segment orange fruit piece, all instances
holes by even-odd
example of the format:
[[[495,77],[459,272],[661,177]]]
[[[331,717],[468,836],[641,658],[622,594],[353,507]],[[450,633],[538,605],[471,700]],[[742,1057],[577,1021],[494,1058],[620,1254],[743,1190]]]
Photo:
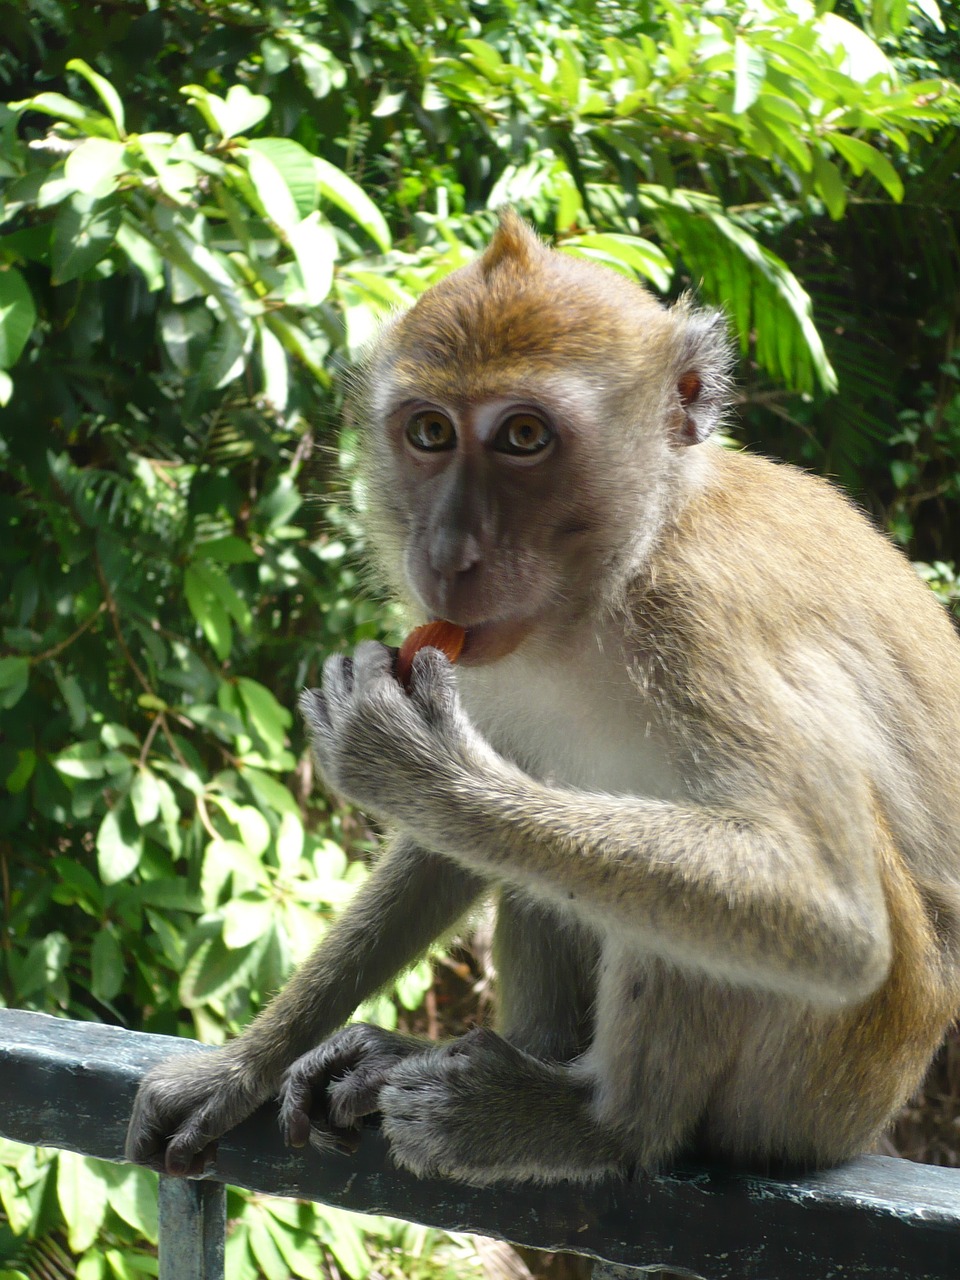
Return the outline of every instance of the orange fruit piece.
[[[395,663],[395,675],[409,693],[414,655],[426,647],[433,647],[443,652],[451,663],[455,663],[461,654],[466,636],[465,628],[444,620],[434,620],[411,631],[400,646]]]

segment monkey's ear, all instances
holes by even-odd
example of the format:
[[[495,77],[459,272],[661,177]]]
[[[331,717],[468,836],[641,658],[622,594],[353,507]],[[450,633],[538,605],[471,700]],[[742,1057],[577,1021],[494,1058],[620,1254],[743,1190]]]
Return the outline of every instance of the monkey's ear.
[[[510,206],[503,206],[499,211],[499,226],[479,261],[480,268],[484,276],[488,276],[498,268],[509,263],[522,270],[532,265],[533,261],[545,252],[544,247],[536,233]]]
[[[693,310],[686,299],[681,299],[674,311],[682,330],[680,360],[675,367],[676,409],[673,424],[676,443],[683,446],[698,444],[705,440],[721,422],[730,402],[732,385],[731,374],[734,358],[725,316],[721,310]]]

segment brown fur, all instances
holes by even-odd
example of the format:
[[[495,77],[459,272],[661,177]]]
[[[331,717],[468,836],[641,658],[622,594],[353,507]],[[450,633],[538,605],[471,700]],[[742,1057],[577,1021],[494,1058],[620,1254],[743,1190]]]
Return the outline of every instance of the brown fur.
[[[468,631],[457,674],[429,647],[416,657],[409,696],[391,677],[391,655],[371,643],[326,664],[323,686],[301,700],[324,781],[401,832],[326,940],[240,1040],[216,1054],[166,1064],[146,1078],[130,1127],[131,1158],[164,1159],[168,1172],[196,1170],[210,1141],[279,1086],[287,1138],[322,1146],[377,1108],[397,1162],[421,1174],[439,1171],[480,1184],[498,1178],[590,1178],[633,1162],[649,1167],[695,1149],[738,1164],[831,1163],[869,1147],[920,1078],[960,1002],[960,779],[960,645],[945,614],[905,561],[832,486],[785,466],[702,443],[726,410],[730,356],[717,314],[659,306],[638,284],[548,249],[509,213],[483,257],[436,287],[387,328],[363,369],[359,398],[368,534],[382,577],[415,617],[444,616]],[[330,1036],[349,1011],[458,918],[487,887],[501,892],[497,932],[504,1033],[478,1032],[442,1049],[361,1027]],[[515,414],[537,417],[546,432],[543,450],[518,457],[500,438]],[[451,427],[444,448],[424,448],[416,427],[427,412]]]

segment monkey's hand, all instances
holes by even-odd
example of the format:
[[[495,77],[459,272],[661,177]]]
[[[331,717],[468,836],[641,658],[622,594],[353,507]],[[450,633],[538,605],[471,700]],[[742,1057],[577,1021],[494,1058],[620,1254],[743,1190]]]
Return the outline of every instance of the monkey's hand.
[[[275,1082],[257,1082],[229,1048],[176,1056],[158,1064],[143,1079],[135,1100],[126,1141],[126,1159],[173,1175],[198,1176],[216,1155],[216,1141],[275,1093]]]
[[[359,1137],[357,1129],[362,1118],[378,1111],[378,1095],[390,1072],[399,1062],[414,1054],[422,1054],[429,1046],[422,1039],[367,1024],[353,1023],[342,1029],[314,1049],[301,1056],[286,1072],[280,1090],[280,1125],[288,1146],[301,1147],[308,1143],[319,1151],[336,1149],[349,1154],[357,1149]]]
[[[414,658],[411,692],[409,696],[392,674],[392,651],[376,642],[360,644],[353,659],[336,655],[325,662],[322,689],[306,690],[299,703],[311,734],[316,761],[329,788],[378,816],[415,827],[432,801],[438,802],[444,782],[483,771],[485,759],[493,754],[462,712],[454,672],[447,658],[434,648],[423,648]]]

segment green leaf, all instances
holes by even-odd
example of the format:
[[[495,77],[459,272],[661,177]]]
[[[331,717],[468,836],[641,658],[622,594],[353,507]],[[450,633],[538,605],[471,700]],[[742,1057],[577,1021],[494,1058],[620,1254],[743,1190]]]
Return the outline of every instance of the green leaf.
[[[217,839],[208,842],[204,852],[200,886],[203,905],[206,910],[212,911],[217,907],[222,892],[229,881],[235,895],[256,887],[263,883],[265,876],[263,865],[241,842]]]
[[[14,268],[9,267],[5,270],[0,270],[0,369],[10,368],[16,363],[28,340],[36,322],[36,311],[31,291],[20,272]]]
[[[623,264],[631,275],[638,274],[651,281],[663,293],[669,289],[673,275],[673,265],[661,249],[651,242],[639,237],[608,233],[582,235],[564,242],[560,247],[566,252],[579,253],[583,256],[607,261],[609,265]]]
[[[287,405],[289,390],[287,355],[281,342],[267,325],[260,325],[261,364],[263,373],[263,397],[277,413],[282,413]]]
[[[132,812],[122,799],[105,816],[101,823],[96,840],[99,873],[102,882],[107,885],[115,884],[129,877],[138,866],[143,852],[143,841]]]
[[[734,97],[732,109],[734,115],[742,114],[754,103],[759,95],[766,76],[766,62],[762,54],[740,36],[736,36],[734,43]]]
[[[56,1185],[58,1202],[67,1227],[70,1249],[79,1254],[92,1246],[102,1225],[107,1206],[108,1194],[106,1183],[96,1163],[83,1156],[67,1151],[61,1151],[58,1156]]]
[[[886,156],[869,144],[858,138],[838,133],[830,133],[825,136],[836,150],[849,164],[855,175],[859,175],[866,171],[872,175],[895,201],[900,202],[905,194],[902,179]]]
[[[304,829],[299,816],[295,812],[285,811],[281,817],[276,842],[278,862],[281,873],[289,876],[294,874],[303,855],[304,839]]]
[[[36,752],[31,749],[22,749],[17,752],[17,763],[11,772],[7,775],[4,785],[10,794],[18,794],[24,791],[29,783],[35,771],[37,760]]]
[[[191,612],[220,661],[227,661],[232,647],[232,633],[229,616],[212,584],[209,576],[197,562],[187,566],[184,572],[184,594]]]
[[[196,1008],[215,1000],[221,1000],[232,991],[247,986],[250,975],[256,968],[268,940],[264,938],[249,948],[245,954],[227,948],[220,936],[203,941],[187,962],[178,989],[179,1001],[188,1009]]]
[[[91,991],[96,998],[108,1002],[113,1000],[119,993],[123,986],[125,971],[123,956],[120,946],[111,928],[103,927],[95,935],[91,950]]]
[[[251,1216],[249,1223],[249,1242],[251,1250],[257,1261],[263,1280],[289,1280],[290,1273],[283,1256],[271,1233],[271,1224],[277,1232],[283,1232],[282,1228],[274,1222],[262,1210]]]
[[[242,84],[233,85],[228,90],[225,98],[221,98],[199,85],[185,85],[180,90],[201,112],[212,130],[227,139],[246,132],[266,117],[271,107],[270,99],[262,95],[254,94]]]
[[[198,375],[201,386],[210,390],[218,390],[239,376],[245,366],[248,334],[232,323],[226,322],[219,325],[214,339],[205,352],[201,361]]]
[[[29,673],[29,661],[26,657],[15,656],[0,658],[0,708],[9,709],[16,705],[27,690]]]
[[[385,253],[391,248],[391,237],[385,218],[366,192],[343,171],[320,157],[313,157],[313,166],[321,195],[335,204],[364,230]]]
[[[51,262],[53,283],[62,284],[74,279],[88,271],[108,253],[114,242],[121,220],[120,204],[103,202],[78,194],[61,206],[54,221],[51,245]]]
[[[82,729],[87,722],[88,716],[88,705],[82,688],[75,675],[65,674],[59,664],[54,662],[54,676],[70,717],[71,728],[78,730]]]
[[[291,222],[298,221],[313,212],[317,206],[319,190],[318,180],[315,170],[315,158],[303,147],[292,139],[282,138],[267,138],[252,141],[245,152],[249,163],[257,156],[267,159],[278,175],[296,208],[296,215]]]
[[[320,224],[320,213],[314,213],[292,228],[289,233],[289,242],[295,256],[303,287],[304,302],[308,306],[318,306],[328,295],[333,281],[334,263],[337,253],[336,240],[328,226]]]
[[[102,1175],[108,1186],[108,1200],[110,1208],[141,1237],[155,1245],[158,1237],[157,1174],[149,1170],[130,1165],[103,1164]]]
[[[272,693],[263,685],[247,677],[238,677],[236,684],[247,716],[255,731],[269,744],[282,747],[286,729],[292,724],[292,714],[278,702]]]
[[[321,1233],[335,1256],[338,1266],[353,1280],[363,1280],[370,1272],[371,1264],[362,1233],[355,1220],[348,1212],[325,1205],[322,1218],[317,1219]]]
[[[252,147],[246,153],[249,174],[255,191],[267,218],[284,232],[288,233],[299,220],[296,203],[278,168],[269,157]]]
[[[80,74],[96,91],[105,105],[114,124],[119,137],[123,137],[125,124],[124,109],[120,97],[111,83],[91,68],[86,62],[79,58],[73,58],[66,63],[66,68]]]
[[[18,112],[30,110],[72,123],[87,135],[111,138],[116,138],[116,127],[110,119],[102,114],[90,111],[78,103],[61,94],[52,92],[43,92],[33,97],[6,104],[11,111]]]
[[[33,943],[15,975],[17,996],[21,1000],[45,990],[62,977],[70,958],[71,948],[67,937],[59,932],[53,932]]]
[[[115,192],[117,178],[128,170],[125,147],[122,142],[96,137],[85,140],[68,155],[64,167],[64,176],[77,192],[92,199],[101,199]]]
[[[815,153],[813,159],[813,172],[815,189],[822,198],[832,219],[837,221],[842,217],[846,207],[846,189],[839,171],[836,166],[819,153]]]
[[[139,768],[131,786],[130,796],[137,823],[142,828],[147,826],[157,818],[160,808],[160,783],[154,774],[145,768]]]
[[[258,558],[250,543],[234,534],[198,542],[195,548],[195,557],[212,560],[222,564],[255,563]]]
[[[256,857],[260,857],[269,846],[271,838],[270,826],[260,812],[252,806],[233,806],[229,816],[237,827],[243,845]]]
[[[165,281],[163,256],[153,243],[127,222],[122,222],[117,232],[116,239],[117,245],[143,274],[150,292],[156,292],[164,287]]]
[[[261,898],[232,898],[223,909],[224,923],[222,936],[224,946],[230,950],[240,950],[250,945],[268,933],[272,927],[274,912],[270,902]]]

